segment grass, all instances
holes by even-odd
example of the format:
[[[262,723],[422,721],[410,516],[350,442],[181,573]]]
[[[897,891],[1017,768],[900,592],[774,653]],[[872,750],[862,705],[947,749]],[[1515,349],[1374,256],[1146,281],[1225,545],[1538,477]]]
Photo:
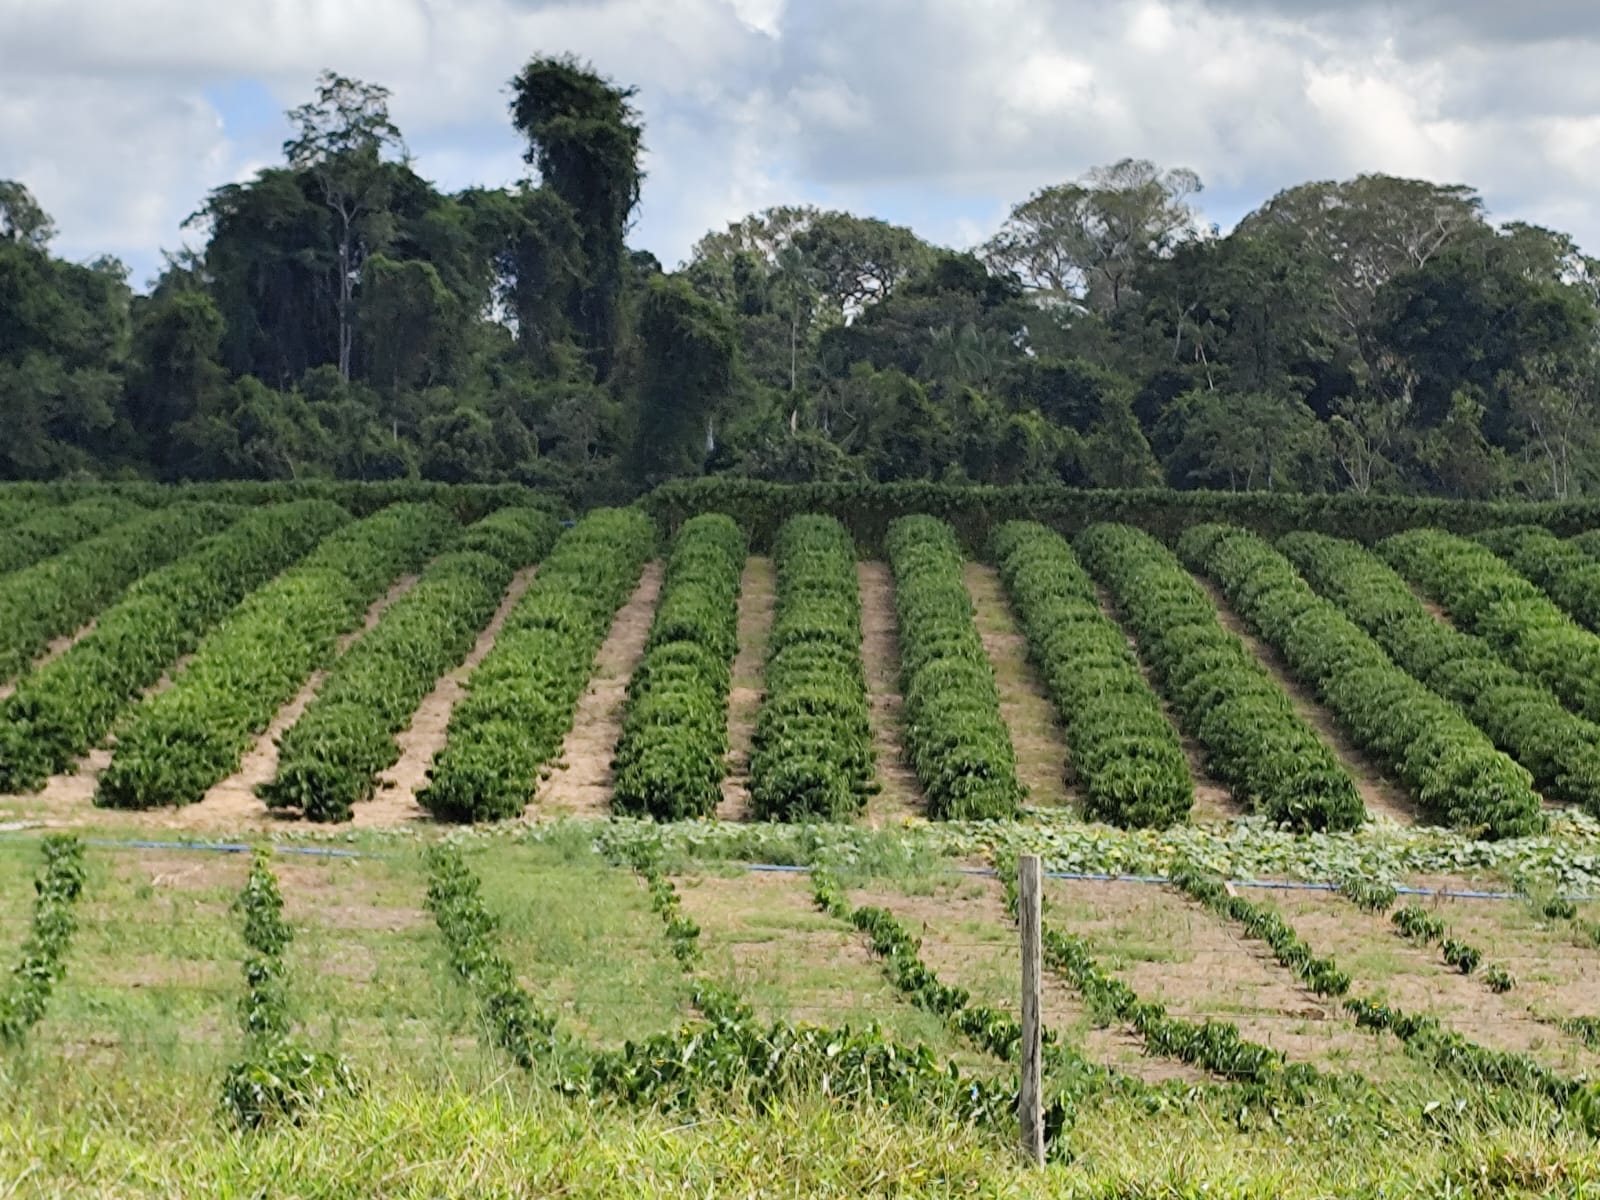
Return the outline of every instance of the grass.
[[[1084,1105],[1071,1136],[1073,1160],[1034,1174],[1018,1164],[1005,1135],[909,1123],[878,1111],[840,1110],[819,1099],[761,1112],[722,1097],[696,1113],[669,1116],[558,1096],[481,1044],[478,1010],[448,967],[422,899],[426,881],[417,839],[355,837],[350,845],[373,853],[355,860],[279,855],[275,860],[295,938],[288,952],[291,1002],[311,1044],[343,1053],[365,1084],[361,1096],[328,1104],[303,1125],[245,1137],[217,1119],[221,1072],[239,1050],[240,940],[231,903],[248,869],[244,855],[90,848],[80,931],[48,1013],[25,1049],[0,1056],[0,1196],[747,1196],[1201,1197],[1600,1195],[1597,1148],[1538,1101],[1472,1091],[1395,1053],[1379,1102],[1338,1098],[1273,1113],[1218,1094],[1167,1092],[1157,1101],[1105,1095]],[[557,1011],[566,1031],[609,1045],[689,1019],[692,987],[666,949],[659,922],[635,877],[592,853],[590,832],[575,826],[541,844],[468,837],[469,859],[501,924],[500,945],[528,988]],[[900,1041],[923,1041],[969,1068],[998,1071],[892,992],[851,931],[811,909],[806,875],[753,877],[711,865],[676,878],[687,912],[704,926],[702,975],[737,986],[765,1015],[857,1024],[876,1018]],[[1014,932],[997,917],[993,881],[955,875],[918,843],[888,837],[867,840],[845,872],[873,900],[917,914],[914,932],[959,944],[945,981],[972,988],[976,1000],[1010,1007],[1016,994]],[[1108,967],[1134,972],[1196,967],[1189,909],[1179,898],[1150,914],[1100,908],[1088,893],[1052,885],[1051,920],[1092,936]],[[24,934],[38,862],[36,841],[0,839],[0,919],[9,958]],[[1381,935],[1343,964],[1374,982],[1415,967]],[[1514,904],[1473,910],[1503,917],[1507,937],[1523,936],[1534,918]],[[1211,1015],[1248,1021],[1249,995],[1215,992]],[[1083,1012],[1054,1026],[1069,1041],[1091,1038],[1093,1019]],[[1331,1045],[1324,1065],[1366,1068]],[[1282,1027],[1294,1034],[1318,1033],[1310,1022]]]
[[[306,1124],[251,1136],[228,1132],[192,1079],[158,1075],[137,1089],[83,1075],[58,1079],[25,1097],[11,1086],[0,1097],[0,1168],[13,1196],[184,1196],[587,1197],[616,1196],[1233,1197],[1589,1195],[1600,1182],[1600,1164],[1591,1141],[1540,1126],[1532,1109],[1486,1125],[1470,1114],[1397,1130],[1340,1109],[1300,1110],[1249,1129],[1203,1105],[1151,1113],[1122,1100],[1084,1112],[1072,1136],[1074,1159],[1036,1172],[1023,1167],[1003,1139],[958,1128],[909,1125],[876,1111],[842,1111],[817,1101],[763,1112],[730,1107],[686,1120],[561,1099],[519,1076],[427,1078],[407,1071],[373,1076],[360,1097],[328,1105]]]

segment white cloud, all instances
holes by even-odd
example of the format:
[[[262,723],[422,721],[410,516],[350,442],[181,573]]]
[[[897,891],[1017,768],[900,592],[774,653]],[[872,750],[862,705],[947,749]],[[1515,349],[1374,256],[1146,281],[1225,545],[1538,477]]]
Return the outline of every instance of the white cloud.
[[[65,253],[120,252],[147,273],[209,188],[272,160],[283,129],[222,124],[230,82],[249,81],[284,108],[304,100],[323,66],[384,83],[422,171],[448,187],[511,182],[525,171],[507,116],[506,82],[532,54],[571,51],[633,87],[646,124],[648,182],[634,240],[673,264],[705,230],[771,203],[806,200],[867,208],[949,243],[972,244],[1029,192],[1126,155],[1192,167],[1220,190],[1261,200],[1294,183],[1376,170],[1477,184],[1496,212],[1565,227],[1600,250],[1600,202],[1592,198],[1595,152],[1600,146],[1600,84],[1588,69],[1600,41],[1600,6],[1572,0],[1520,7],[1474,0],[962,0],[260,0],[141,0],[0,0],[0,177],[22,177],[58,219]]]

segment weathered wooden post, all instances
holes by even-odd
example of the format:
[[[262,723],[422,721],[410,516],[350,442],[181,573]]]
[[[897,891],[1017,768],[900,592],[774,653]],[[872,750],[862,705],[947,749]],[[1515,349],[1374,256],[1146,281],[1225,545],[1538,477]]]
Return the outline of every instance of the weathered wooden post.
[[[1041,1030],[1042,976],[1041,921],[1041,863],[1038,855],[1021,855],[1018,860],[1019,922],[1021,941],[1021,1025],[1019,1115],[1022,1151],[1035,1165],[1043,1165],[1045,1156],[1042,1102],[1042,1035]]]

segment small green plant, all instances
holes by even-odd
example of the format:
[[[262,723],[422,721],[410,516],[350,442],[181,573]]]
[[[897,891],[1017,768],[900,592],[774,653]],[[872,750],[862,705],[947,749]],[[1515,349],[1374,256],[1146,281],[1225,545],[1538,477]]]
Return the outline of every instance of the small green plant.
[[[1440,941],[1446,937],[1446,926],[1442,919],[1428,912],[1418,905],[1410,904],[1393,914],[1392,921],[1403,935],[1412,940],[1424,943]]]
[[[1397,901],[1397,892],[1394,886],[1388,882],[1359,875],[1346,875],[1339,881],[1338,891],[1364,911],[1380,914],[1389,910]]]
[[[86,880],[82,842],[69,835],[48,835],[40,842],[45,865],[34,883],[36,896],[30,931],[23,945],[21,960],[13,970],[11,985],[0,996],[0,1043],[10,1046],[22,1044],[32,1026],[42,1019],[55,985],[65,974],[65,957],[76,928],[74,908]]]
[[[266,851],[259,849],[253,853],[250,874],[233,908],[241,914],[243,938],[250,952],[242,965],[247,990],[241,1009],[241,1024],[247,1037],[247,1053],[226,1070],[222,1091],[222,1109],[243,1130],[254,1130],[276,1122],[298,1123],[331,1093],[353,1094],[359,1086],[352,1070],[339,1056],[307,1047],[292,1038],[293,1021],[287,995],[287,976],[283,955],[292,940],[292,929],[282,918],[282,897]]]

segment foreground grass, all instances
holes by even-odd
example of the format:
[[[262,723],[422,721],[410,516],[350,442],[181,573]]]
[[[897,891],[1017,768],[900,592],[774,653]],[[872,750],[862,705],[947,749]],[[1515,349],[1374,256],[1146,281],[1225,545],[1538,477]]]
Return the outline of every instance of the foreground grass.
[[[1600,1150],[1545,1103],[1444,1078],[1407,1061],[1376,1098],[1328,1097],[1273,1113],[1227,1089],[1139,1101],[1110,1095],[1085,1103],[1070,1134],[1071,1159],[1035,1173],[1018,1163],[1006,1134],[912,1122],[887,1112],[839,1108],[817,1097],[758,1111],[736,1096],[708,1096],[695,1112],[660,1113],[562,1096],[483,1045],[476,1008],[445,962],[429,917],[418,908],[426,880],[412,840],[392,838],[361,859],[276,859],[296,939],[289,953],[296,1018],[350,1060],[365,1085],[359,1097],[330,1101],[300,1126],[239,1135],[218,1116],[221,1074],[236,1048],[239,940],[230,902],[248,865],[242,856],[94,850],[79,942],[49,1014],[26,1049],[0,1055],[0,1196],[556,1196],[1399,1197],[1600,1196]],[[604,1044],[677,1025],[693,1011],[685,983],[633,873],[604,865],[591,852],[592,831],[574,826],[529,845],[512,838],[469,839],[471,859],[502,922],[500,941],[540,1000],[558,1011],[564,1028]],[[705,970],[801,1020],[816,1003],[879,1017],[902,1039],[943,1036],[915,1009],[885,994],[877,964],[836,955],[851,936],[811,911],[802,880],[746,881],[709,874],[680,880],[688,905],[712,927]],[[882,839],[844,872],[849,881],[935,902],[945,893],[989,886],[956,878],[922,842]],[[1152,926],[1142,915],[1096,930],[1117,962],[1182,965],[1183,929]],[[0,842],[0,915],[14,949],[27,912],[38,847]],[[961,940],[1014,941],[999,917],[991,925],[954,926]],[[1015,985],[1009,959],[992,979],[999,999]],[[1064,906],[1059,915],[1087,928],[1097,914]]]
[[[557,1098],[518,1077],[426,1083],[400,1074],[370,1085],[362,1096],[328,1105],[305,1125],[242,1136],[218,1121],[212,1098],[192,1077],[169,1088],[99,1087],[92,1078],[56,1082],[27,1097],[8,1085],[0,1104],[0,1172],[8,1196],[587,1197],[748,1196],[1231,1197],[1600,1195],[1600,1164],[1593,1142],[1527,1125],[1402,1133],[1357,1127],[1338,1140],[1315,1137],[1322,1114],[1300,1113],[1280,1126],[1247,1133],[1204,1109],[1151,1114],[1115,1105],[1085,1113],[1073,1136],[1074,1160],[1035,1172],[1021,1165],[1006,1143],[968,1130],[907,1125],[884,1113],[840,1110],[815,1101],[758,1113],[731,1106],[689,1120]]]

